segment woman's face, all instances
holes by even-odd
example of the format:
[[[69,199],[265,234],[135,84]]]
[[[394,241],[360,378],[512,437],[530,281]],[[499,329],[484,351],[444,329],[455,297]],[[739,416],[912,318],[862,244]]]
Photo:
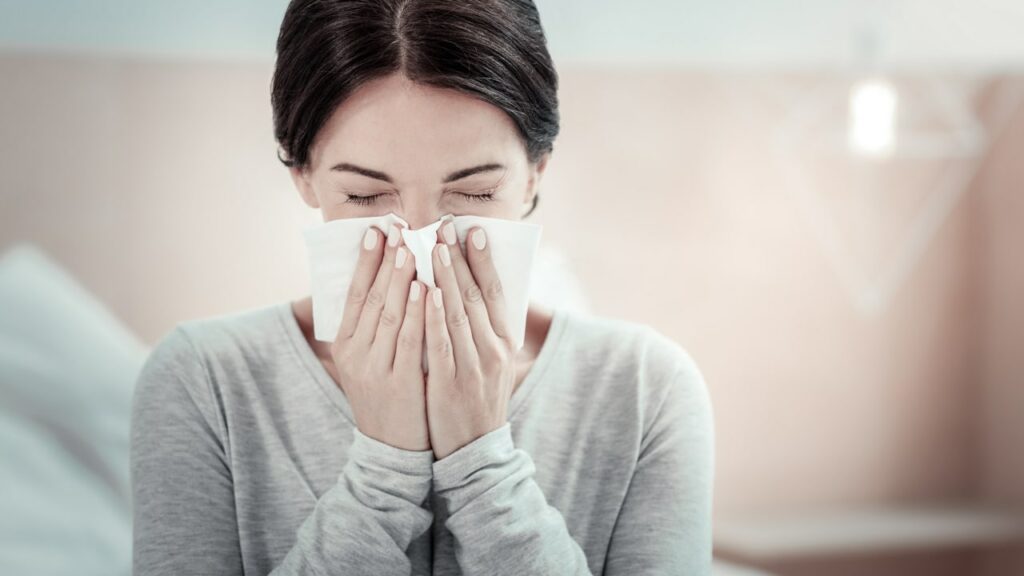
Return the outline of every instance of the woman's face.
[[[307,205],[321,209],[324,221],[347,218],[376,216],[394,212],[415,229],[426,226],[448,213],[519,220],[529,209],[548,158],[546,154],[537,164],[530,164],[514,123],[500,108],[459,92],[414,83],[398,72],[364,84],[337,107],[322,128],[311,147],[309,166],[304,170],[291,168],[292,178]]]

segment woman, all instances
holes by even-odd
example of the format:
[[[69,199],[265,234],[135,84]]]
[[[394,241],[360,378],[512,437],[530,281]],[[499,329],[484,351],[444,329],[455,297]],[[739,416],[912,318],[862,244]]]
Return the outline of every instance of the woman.
[[[489,259],[487,239],[471,230],[464,249],[443,225],[432,254],[437,289],[418,281],[400,233],[368,230],[336,340],[331,344],[314,339],[310,298],[179,324],[158,343],[139,378],[133,408],[131,465],[134,501],[134,566],[136,574],[706,574],[711,566],[710,524],[713,438],[710,404],[701,374],[683,349],[648,326],[530,306],[523,349],[513,350],[504,322],[501,288]],[[293,0],[286,11],[279,36],[272,94],[276,138],[301,198],[328,220],[395,213],[417,229],[449,213],[520,220],[536,203],[538,186],[558,133],[557,82],[535,6],[527,0]],[[422,347],[428,348],[428,372],[421,372]]]

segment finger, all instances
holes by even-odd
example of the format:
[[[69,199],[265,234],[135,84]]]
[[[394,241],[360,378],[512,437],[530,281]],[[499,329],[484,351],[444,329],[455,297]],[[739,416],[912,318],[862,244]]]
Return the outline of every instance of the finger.
[[[345,340],[352,337],[356,329],[368,293],[373,283],[383,255],[383,233],[374,227],[369,227],[364,235],[354,275],[348,291],[342,319],[337,335],[339,339]]]
[[[456,279],[449,247],[443,244],[435,244],[432,255],[435,282],[442,292],[445,315],[445,323],[451,340],[456,368],[478,365],[479,359],[470,324],[470,319],[465,309],[462,296]]]
[[[357,326],[352,338],[353,344],[359,345],[368,350],[376,335],[380,318],[386,298],[392,272],[394,268],[395,253],[401,240],[401,235],[396,225],[392,224],[389,228],[387,242],[384,249],[384,255],[372,284],[366,294],[363,306]]]
[[[386,300],[379,321],[376,335],[372,345],[373,353],[378,366],[385,367],[389,370],[393,368],[395,357],[397,336],[404,320],[406,304],[409,295],[410,283],[415,272],[415,268],[412,255],[408,248],[400,245],[396,249],[394,264],[390,279]]]
[[[491,246],[487,238],[486,232],[481,227],[475,227],[468,232],[466,245],[467,259],[474,278],[482,293],[492,328],[495,334],[511,346],[512,340],[507,322],[507,307],[503,287],[492,256]]]
[[[464,308],[469,319],[471,330],[478,351],[487,348],[489,344],[493,344],[494,332],[489,319],[487,307],[483,297],[481,289],[470,268],[461,245],[457,240],[454,225],[449,221],[441,226],[438,232],[444,243],[448,246],[452,265]]]
[[[403,374],[422,373],[422,362],[424,342],[424,321],[426,294],[426,287],[421,281],[413,280],[408,290],[408,300],[405,307],[405,316],[398,337],[394,361],[394,372]]]
[[[424,305],[426,309],[426,339],[428,362],[428,372],[445,379],[449,378],[454,375],[455,371],[454,357],[452,352],[453,348],[445,319],[445,312],[442,292],[440,288],[432,287],[426,295]]]

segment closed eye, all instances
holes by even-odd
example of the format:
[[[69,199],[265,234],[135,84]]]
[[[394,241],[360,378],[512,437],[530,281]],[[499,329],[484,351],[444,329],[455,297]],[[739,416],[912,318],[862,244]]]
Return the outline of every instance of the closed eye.
[[[479,194],[468,194],[460,192],[454,192],[457,194],[464,197],[468,200],[473,201],[480,202],[492,200],[495,194],[491,192]]]
[[[346,202],[361,205],[368,205],[374,203],[377,197],[384,195],[385,194],[377,194],[365,196],[351,195],[346,194],[347,198]]]
[[[494,191],[477,194],[472,194],[456,191],[449,191],[458,195],[472,202],[484,202],[493,200],[494,196]],[[384,193],[364,196],[346,194],[347,198],[346,202],[361,205],[366,205],[373,204],[378,197],[386,195]]]

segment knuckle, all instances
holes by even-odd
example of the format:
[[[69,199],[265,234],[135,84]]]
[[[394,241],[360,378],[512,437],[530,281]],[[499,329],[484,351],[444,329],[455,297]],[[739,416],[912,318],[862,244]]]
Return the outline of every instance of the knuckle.
[[[349,351],[349,347],[346,340],[342,338],[338,338],[331,342],[329,347],[330,353],[335,362],[338,363],[344,362],[348,359]]]
[[[367,293],[365,291],[357,289],[351,289],[348,293],[348,301],[354,304],[360,305],[364,303],[367,297]]]
[[[448,401],[457,406],[464,406],[470,404],[468,398],[469,394],[462,380],[457,378],[451,380],[447,390]]]
[[[477,368],[468,370],[463,370],[459,372],[459,376],[454,380],[454,388],[465,397],[470,397],[478,395],[480,390],[480,384],[483,380],[482,372]]]
[[[377,307],[383,306],[385,299],[385,295],[380,289],[374,289],[370,290],[365,299],[367,305]]]
[[[403,332],[399,334],[398,345],[402,349],[410,351],[417,351],[420,347],[420,340],[408,332]]]
[[[366,382],[377,382],[382,381],[382,375],[387,375],[391,369],[391,365],[384,358],[382,354],[378,353],[373,355],[372,359],[368,364]]]
[[[503,364],[507,362],[509,355],[508,349],[500,339],[496,341],[482,345],[480,349],[481,356],[482,356],[500,364]]]
[[[488,300],[494,300],[500,298],[503,294],[503,287],[500,279],[495,278],[494,280],[487,285],[485,293]]]
[[[379,321],[380,326],[388,328],[392,328],[398,326],[400,323],[400,317],[392,310],[385,309],[381,315]]]
[[[506,354],[507,354],[511,357],[516,349],[516,343],[510,335],[502,333],[504,334],[498,334],[498,335],[505,349]]]
[[[468,315],[462,310],[458,310],[449,313],[446,319],[449,327],[458,329],[463,327],[468,324],[469,320]]]
[[[482,293],[476,282],[464,288],[463,293],[463,299],[467,302],[473,304],[481,303],[482,297]]]
[[[448,358],[451,354],[451,345],[448,339],[440,339],[439,341],[434,343],[433,348],[435,352],[443,358]]]
[[[342,385],[343,390],[351,390],[354,382],[360,381],[359,375],[350,369],[351,365],[349,362],[344,362],[336,361],[335,364],[338,374],[339,380],[339,384]]]

